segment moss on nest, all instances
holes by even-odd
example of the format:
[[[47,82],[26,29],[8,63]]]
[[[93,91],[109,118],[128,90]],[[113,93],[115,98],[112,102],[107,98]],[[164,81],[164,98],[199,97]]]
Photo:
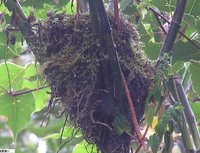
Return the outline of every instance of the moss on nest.
[[[85,139],[92,144],[96,144],[98,149],[103,153],[128,153],[131,139],[126,133],[119,135],[113,128],[113,122],[115,118],[115,112],[120,111],[130,122],[130,114],[128,106],[125,101],[123,105],[124,109],[120,109],[119,102],[114,92],[115,86],[113,82],[113,77],[111,71],[110,61],[105,53],[105,49],[103,45],[100,45],[98,37],[92,30],[91,21],[88,15],[81,16],[79,22],[75,24],[75,17],[63,14],[59,14],[51,17],[42,23],[42,28],[38,31],[37,37],[31,38],[29,44],[37,60],[43,67],[43,72],[49,85],[51,86],[53,100],[62,104],[62,106],[68,115],[69,117],[69,122],[81,129]],[[119,61],[128,84],[135,108],[138,120],[140,120],[144,112],[144,104],[148,93],[148,89],[151,84],[152,74],[152,66],[141,50],[141,46],[136,28],[124,19],[121,17],[121,29],[119,33],[116,29],[113,16],[108,16],[113,30],[113,35],[119,57]]]

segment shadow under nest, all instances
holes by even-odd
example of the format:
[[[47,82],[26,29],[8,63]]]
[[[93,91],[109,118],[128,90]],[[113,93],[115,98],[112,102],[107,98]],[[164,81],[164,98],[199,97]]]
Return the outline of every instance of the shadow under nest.
[[[122,102],[119,101],[115,92],[115,85],[111,68],[111,62],[106,53],[105,47],[101,45],[97,34],[93,33],[90,17],[87,15],[82,15],[77,23],[75,17],[63,14],[50,16],[46,21],[42,22],[42,27],[35,37],[29,38],[29,45],[37,61],[42,65],[44,74],[48,83],[51,88],[51,93],[54,103],[60,103],[69,117],[68,122],[74,126],[80,128],[86,141],[92,144],[96,144],[97,148],[103,153],[129,153],[131,140],[130,136],[125,132],[119,133],[118,128],[115,124],[117,117],[115,116],[124,116],[130,125],[131,117],[128,105],[126,101]],[[145,100],[148,94],[148,90],[151,85],[153,74],[153,67],[143,53],[136,28],[123,18],[120,19],[121,28],[119,32],[117,30],[114,19],[110,14],[109,19],[113,32],[113,36],[117,49],[119,58],[119,62],[128,85],[135,109],[138,121],[142,118],[144,111]],[[130,129],[130,133],[134,133],[134,129]]]

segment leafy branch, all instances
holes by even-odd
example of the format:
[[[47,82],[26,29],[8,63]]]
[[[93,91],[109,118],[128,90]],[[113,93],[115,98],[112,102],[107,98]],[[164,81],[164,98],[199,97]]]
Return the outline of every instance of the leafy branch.
[[[160,27],[165,34],[167,34],[164,27],[162,25],[159,19],[159,17],[163,19],[163,20],[169,24],[170,24],[170,21],[167,19],[161,14],[154,9],[150,7],[149,6],[149,10],[151,10],[156,18],[158,22]],[[200,49],[200,45],[195,42],[192,40],[190,39],[192,38],[190,38],[183,33],[182,31],[178,30],[178,33],[186,39],[194,46],[198,49]]]
[[[172,48],[176,39],[176,37],[179,31],[180,25],[184,12],[184,11],[186,4],[186,0],[177,0],[176,9],[173,16],[172,20],[170,24],[170,28],[165,40],[164,44],[160,52],[157,63],[157,68],[160,69],[163,62],[165,62],[164,59],[165,61],[164,55],[167,54],[168,54],[170,58],[172,54]],[[198,129],[195,118],[185,94],[184,89],[181,83],[181,80],[174,79],[170,79],[169,82],[169,83],[173,85],[173,91],[176,91],[176,97],[173,98],[177,100],[184,106],[183,110],[183,114],[186,118],[188,124],[189,129],[188,133],[191,133],[196,149],[199,150],[200,144],[200,138],[199,134]],[[185,145],[187,142],[187,138],[185,141],[184,139],[182,140],[186,142]],[[172,93],[172,90],[169,91]],[[181,121],[184,122],[184,120]]]
[[[27,19],[27,17],[26,17],[24,12],[18,0],[3,0],[4,4],[8,9],[11,13],[12,12],[13,17],[11,17],[15,20],[13,21],[19,29],[21,33],[22,33],[24,37],[28,37],[35,34],[33,31],[31,26]]]

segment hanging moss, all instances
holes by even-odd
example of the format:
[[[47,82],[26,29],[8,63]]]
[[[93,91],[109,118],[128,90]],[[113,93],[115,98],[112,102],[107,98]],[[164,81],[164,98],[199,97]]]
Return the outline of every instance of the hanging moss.
[[[111,72],[110,60],[106,54],[105,47],[99,43],[98,35],[93,32],[89,16],[85,15],[81,16],[78,22],[75,21],[75,17],[63,14],[50,16],[46,21],[42,22],[42,27],[37,32],[37,36],[30,38],[29,44],[37,60],[42,65],[44,74],[49,85],[50,85],[53,102],[61,103],[63,108],[69,117],[68,122],[75,126],[80,128],[85,139],[92,144],[96,144],[98,149],[103,153],[129,153],[129,147],[131,139],[127,133],[119,134],[113,124],[116,114],[122,114],[130,123],[130,113],[127,102],[119,102],[115,93],[115,86]],[[125,19],[121,18],[121,27],[120,31],[117,31],[113,16],[109,16],[109,18],[113,32],[114,41],[117,48],[120,64],[129,88],[137,116],[138,122],[144,114],[144,104],[146,99],[153,75],[153,67],[143,53],[136,28]],[[135,132],[133,128],[131,132]]]

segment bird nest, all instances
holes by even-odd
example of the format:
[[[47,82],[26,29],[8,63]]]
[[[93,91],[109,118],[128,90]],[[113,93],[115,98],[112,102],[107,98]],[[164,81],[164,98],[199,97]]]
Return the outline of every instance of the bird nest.
[[[116,116],[122,116],[122,123],[128,121],[127,127],[130,126],[131,117],[128,105],[126,101],[120,102],[115,92],[115,82],[113,81],[115,76],[112,74],[111,61],[106,53],[105,46],[100,43],[99,36],[93,32],[90,17],[87,15],[82,15],[77,23],[75,17],[63,14],[50,16],[47,20],[42,22],[40,27],[38,28],[37,35],[29,39],[29,45],[37,61],[42,65],[44,74],[48,83],[51,88],[52,103],[60,103],[63,109],[68,116],[68,122],[81,130],[86,141],[91,144],[95,144],[102,153],[129,153],[129,146],[131,142],[131,139],[127,131],[118,132],[118,124],[115,124]],[[117,48],[119,60],[122,70],[128,85],[135,110],[139,122],[144,112],[145,100],[148,94],[148,90],[151,85],[153,74],[153,67],[145,56],[142,51],[138,33],[135,27],[122,17],[120,20],[120,31],[118,31],[113,16],[109,15],[109,20],[112,28],[113,38]],[[134,133],[134,129],[131,129],[130,133]]]

